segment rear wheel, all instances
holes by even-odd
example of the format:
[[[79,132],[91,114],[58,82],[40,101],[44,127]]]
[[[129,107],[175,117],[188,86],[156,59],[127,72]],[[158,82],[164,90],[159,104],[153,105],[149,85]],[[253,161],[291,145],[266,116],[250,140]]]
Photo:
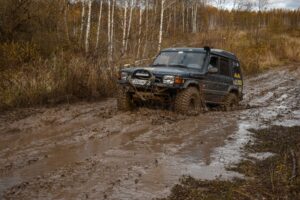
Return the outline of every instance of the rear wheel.
[[[180,113],[183,114],[191,115],[195,115],[199,114],[203,109],[204,111],[204,103],[203,98],[198,89],[194,87],[190,87],[178,93],[175,99],[175,111]]]
[[[118,94],[117,100],[117,104],[118,110],[125,111],[130,111],[134,109],[134,105],[132,101],[132,99],[129,93],[121,89],[119,89]]]
[[[235,110],[238,106],[238,99],[237,95],[233,93],[230,93],[225,97],[224,102],[224,106],[223,104],[224,111],[231,111]]]

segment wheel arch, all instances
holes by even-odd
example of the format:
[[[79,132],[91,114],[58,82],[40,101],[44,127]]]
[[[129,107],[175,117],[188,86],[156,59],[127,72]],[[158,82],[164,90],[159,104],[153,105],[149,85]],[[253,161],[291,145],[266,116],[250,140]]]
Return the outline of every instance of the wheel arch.
[[[198,89],[199,90],[200,90],[199,81],[195,80],[189,80],[185,82],[183,86],[184,90],[185,89],[189,87],[194,87]]]

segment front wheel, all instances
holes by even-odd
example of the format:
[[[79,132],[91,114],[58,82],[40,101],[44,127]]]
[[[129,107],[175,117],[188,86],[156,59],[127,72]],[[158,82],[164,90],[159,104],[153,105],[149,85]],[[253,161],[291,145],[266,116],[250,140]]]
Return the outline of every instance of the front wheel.
[[[134,106],[133,101],[132,103],[132,99],[129,93],[121,89],[118,90],[117,104],[118,110],[125,111],[129,111],[133,110]]]
[[[225,97],[223,107],[225,112],[226,111],[231,111],[235,110],[238,106],[238,99],[237,95],[233,93],[230,93]]]
[[[190,87],[186,89],[185,89],[177,94],[175,100],[175,111],[182,114],[192,115],[196,115],[200,113],[204,108],[204,104],[203,97],[200,93],[198,89],[194,87]]]

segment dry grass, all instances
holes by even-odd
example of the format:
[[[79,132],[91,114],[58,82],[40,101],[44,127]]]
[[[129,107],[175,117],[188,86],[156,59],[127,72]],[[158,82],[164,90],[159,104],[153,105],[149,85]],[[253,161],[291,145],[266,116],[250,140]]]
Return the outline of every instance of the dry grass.
[[[109,68],[104,64],[93,62],[91,62],[83,57],[73,57],[67,58],[62,55],[43,61],[41,60],[28,64],[16,69],[7,70],[0,72],[1,83],[0,84],[0,109],[4,109],[21,106],[28,106],[41,104],[65,102],[83,98],[89,99],[112,96],[116,87],[116,83],[115,79],[116,75],[116,70]]]

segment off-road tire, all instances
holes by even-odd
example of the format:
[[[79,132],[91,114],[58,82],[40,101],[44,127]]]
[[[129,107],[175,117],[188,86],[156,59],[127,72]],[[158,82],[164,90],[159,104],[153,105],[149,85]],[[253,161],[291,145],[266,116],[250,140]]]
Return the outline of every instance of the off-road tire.
[[[204,110],[204,104],[203,97],[200,93],[198,89],[194,87],[190,87],[183,90],[176,95],[175,102],[175,111],[182,114],[191,115],[196,115],[200,113],[200,112]]]
[[[225,111],[232,111],[236,109],[237,109],[238,105],[238,99],[237,95],[233,93],[229,93],[229,94],[225,96],[224,100],[223,109]]]
[[[117,102],[117,106],[118,110],[123,111],[130,111],[134,109],[134,105],[130,96],[129,93],[121,89],[118,90]]]

